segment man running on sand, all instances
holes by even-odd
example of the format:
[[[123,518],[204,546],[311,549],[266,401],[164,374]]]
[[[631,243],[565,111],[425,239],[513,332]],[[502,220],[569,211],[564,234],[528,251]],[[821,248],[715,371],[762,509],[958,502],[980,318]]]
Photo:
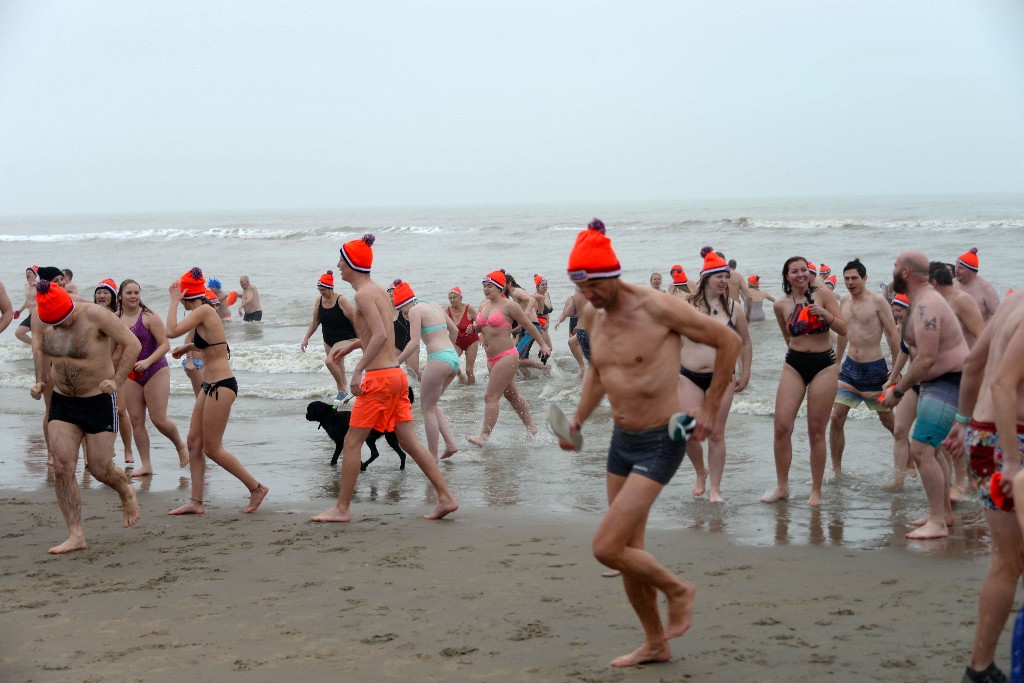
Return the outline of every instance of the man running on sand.
[[[337,342],[328,354],[333,362],[341,363],[345,355],[361,347],[363,353],[350,378],[350,391],[356,398],[351,413],[350,428],[345,438],[338,499],[334,506],[311,518],[315,522],[349,522],[351,518],[349,509],[360,467],[361,449],[372,429],[384,432],[394,430],[400,443],[428,478],[438,495],[438,504],[425,519],[440,519],[458,509],[458,503],[450,492],[437,463],[416,435],[408,393],[408,378],[396,361],[393,324],[394,308],[387,291],[370,278],[374,235],[366,234],[362,238],[344,243],[338,265],[343,280],[355,289],[353,323],[358,339]]]
[[[568,272],[589,304],[582,309],[580,324],[591,332],[591,363],[587,369],[580,401],[569,429],[577,433],[606,394],[610,401],[614,423],[606,474],[609,508],[593,538],[593,553],[601,563],[622,573],[625,591],[643,627],[646,641],[637,649],[610,662],[616,668],[670,660],[668,639],[681,636],[689,629],[696,584],[672,573],[644,549],[645,526],[650,508],[685,456],[685,443],[671,440],[666,428],[678,405],[677,390],[681,337],[716,348],[714,378],[702,406],[692,438],[703,439],[710,435],[725,388],[731,380],[741,341],[736,333],[701,314],[677,297],[664,296],[646,286],[621,282],[621,267],[599,219],[594,219],[578,236],[569,258]],[[662,624],[657,601],[659,590],[668,600],[668,624]],[[562,449],[571,449],[573,444],[559,439]]]
[[[117,491],[122,503],[124,527],[130,527],[140,519],[140,509],[127,475],[113,464],[115,437],[117,433],[117,391],[125,382],[137,359],[141,346],[139,341],[113,313],[102,306],[82,301],[76,303],[61,287],[45,279],[37,282],[36,309],[32,322],[32,344],[36,384],[29,390],[33,399],[41,399],[49,373],[53,383],[49,415],[49,450],[54,466],[57,501],[69,530],[68,540],[48,550],[52,554],[62,554],[87,548],[81,517],[81,498],[76,476],[78,453],[84,439],[88,448],[87,469],[98,480]],[[124,349],[115,373],[111,357],[112,341]]]

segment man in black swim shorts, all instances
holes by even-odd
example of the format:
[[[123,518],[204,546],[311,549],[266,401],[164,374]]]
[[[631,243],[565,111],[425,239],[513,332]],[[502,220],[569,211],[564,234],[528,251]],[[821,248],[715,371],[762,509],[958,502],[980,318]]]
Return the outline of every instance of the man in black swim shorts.
[[[611,662],[616,668],[670,660],[668,639],[681,636],[690,626],[695,584],[672,573],[642,547],[648,511],[664,486],[668,483],[685,455],[685,443],[673,441],[666,430],[670,418],[677,410],[677,376],[682,337],[716,348],[715,375],[697,419],[696,439],[708,437],[740,348],[739,337],[682,301],[647,287],[621,282],[621,267],[599,220],[595,219],[579,236],[569,258],[568,275],[591,305],[580,311],[580,326],[590,331],[591,353],[580,401],[570,427],[575,433],[607,394],[615,421],[607,465],[609,508],[592,540],[595,557],[602,563],[622,573],[624,586],[645,632],[645,641],[638,649]],[[668,624],[662,624],[657,601],[659,591],[668,598]],[[572,444],[560,439],[560,447],[570,449]]]
[[[49,450],[53,463],[57,501],[69,529],[69,539],[48,551],[52,554],[61,554],[87,548],[81,517],[81,497],[76,475],[78,453],[84,440],[88,448],[86,467],[96,479],[116,490],[122,502],[124,527],[132,526],[140,517],[139,505],[126,473],[113,464],[115,438],[117,431],[117,389],[124,384],[137,359],[141,346],[139,340],[109,309],[82,301],[76,302],[57,284],[41,279],[37,284],[35,313],[32,320],[32,344],[36,382],[29,392],[36,401],[42,397],[48,375],[54,385],[48,419]],[[111,357],[112,343],[124,347],[116,372]]]

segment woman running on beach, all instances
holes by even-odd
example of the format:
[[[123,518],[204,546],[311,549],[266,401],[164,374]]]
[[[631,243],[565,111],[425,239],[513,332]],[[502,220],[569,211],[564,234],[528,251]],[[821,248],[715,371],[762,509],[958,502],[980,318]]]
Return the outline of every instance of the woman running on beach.
[[[344,403],[351,397],[346,387],[346,379],[343,359],[339,362],[333,361],[329,353],[333,345],[341,341],[353,339],[357,336],[351,321],[356,313],[350,302],[342,295],[334,291],[333,270],[329,270],[318,278],[317,285],[319,296],[314,305],[311,323],[300,345],[301,350],[305,352],[310,339],[319,326],[321,330],[326,354],[325,365],[335,381],[338,393],[335,399],[335,403]]]
[[[191,481],[191,498],[183,505],[169,512],[173,515],[204,514],[205,458],[208,457],[242,482],[250,493],[249,504],[242,510],[249,514],[257,509],[270,490],[251,475],[236,457],[224,449],[222,440],[233,403],[237,397],[238,385],[232,373],[229,361],[230,349],[227,343],[223,324],[218,313],[206,296],[205,281],[200,268],[193,268],[169,286],[170,304],[166,324],[167,334],[173,338],[194,331],[192,342],[174,349],[171,356],[178,358],[189,352],[198,350],[202,355],[204,381],[193,410],[187,439]],[[177,317],[178,303],[183,303],[188,313],[179,324]]]
[[[420,398],[428,451],[438,461],[439,434],[444,440],[446,447],[440,458],[445,459],[459,452],[447,419],[438,405],[439,398],[458,373],[459,367],[458,355],[453,342],[459,332],[457,326],[436,303],[417,300],[410,285],[400,280],[394,280],[394,303],[400,314],[410,322],[411,340],[395,362],[399,365],[411,358],[418,364],[420,340],[426,345],[428,356],[420,378]]]
[[[457,354],[461,357],[465,353],[466,361],[466,383],[475,385],[475,364],[479,346],[479,336],[473,330],[473,321],[477,312],[468,303],[464,303],[462,290],[458,287],[454,287],[449,290],[448,299],[450,304],[446,309],[446,314],[457,326],[458,334],[454,342]],[[459,383],[463,383],[462,373],[460,372]]]
[[[482,337],[489,368],[488,384],[485,394],[485,417],[480,433],[467,439],[476,446],[484,446],[497,421],[500,397],[505,396],[531,434],[536,434],[537,429],[532,419],[527,402],[519,392],[515,383],[515,375],[520,363],[517,351],[511,335],[513,320],[536,338],[540,338],[540,333],[518,303],[502,295],[507,284],[505,271],[498,270],[490,273],[482,279],[484,297],[474,322],[474,328]],[[546,355],[550,354],[550,348],[541,340],[541,352]]]
[[[688,440],[686,450],[695,468],[697,480],[692,490],[693,496],[701,496],[704,492],[710,470],[709,500],[713,503],[725,503],[721,493],[721,483],[726,457],[725,428],[734,393],[743,391],[749,383],[752,354],[752,346],[744,311],[729,296],[730,268],[724,259],[716,254],[710,246],[701,251],[705,259],[697,289],[688,301],[698,311],[738,333],[742,344],[740,354],[741,372],[728,386],[722,398],[713,429],[708,438],[708,468],[705,469],[701,442],[695,439]],[[682,411],[691,415],[698,414],[712,380],[716,354],[713,348],[684,339],[680,355],[679,403]]]
[[[186,467],[190,459],[186,445],[181,439],[176,425],[167,415],[170,386],[170,376],[166,355],[171,347],[162,321],[142,302],[140,285],[132,279],[126,279],[120,285],[117,296],[119,317],[141,343],[141,349],[136,363],[123,388],[136,447],[143,465],[130,474],[134,477],[153,475],[150,453],[150,441],[146,425],[147,410],[152,422],[162,434],[172,442],[178,454],[180,468]]]
[[[760,281],[760,276],[755,274],[748,277],[748,293],[750,300],[750,306],[747,315],[748,322],[765,321],[765,314],[763,310],[763,302],[766,300],[773,302],[776,300],[773,296],[759,289]]]
[[[786,260],[782,273],[785,296],[773,302],[773,310],[788,348],[776,395],[774,429],[774,451],[777,480],[777,486],[762,498],[763,503],[789,499],[788,477],[792,458],[792,435],[798,410],[806,394],[812,489],[808,504],[818,506],[821,502],[821,490],[827,457],[825,433],[838,387],[838,370],[829,330],[845,336],[847,328],[834,294],[826,288],[811,285],[813,279],[806,258],[796,256]]]
[[[133,465],[135,461],[132,450],[132,428],[126,405],[126,391],[118,391],[117,396],[118,430],[122,440],[124,449],[124,458],[126,465]],[[117,295],[117,284],[113,279],[107,278],[98,283],[94,291],[94,303],[105,307],[116,315],[118,311],[116,299]],[[114,367],[117,368],[120,355],[120,347],[113,345],[112,352],[114,360]]]

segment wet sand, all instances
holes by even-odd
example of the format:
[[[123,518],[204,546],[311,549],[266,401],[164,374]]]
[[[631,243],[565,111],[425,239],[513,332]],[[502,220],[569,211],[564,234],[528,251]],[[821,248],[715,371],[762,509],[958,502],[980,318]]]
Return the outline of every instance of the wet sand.
[[[181,494],[155,491],[142,495],[143,518],[134,529],[121,529],[116,494],[97,488],[82,492],[88,549],[65,556],[51,557],[45,552],[67,536],[51,491],[0,491],[0,529],[5,615],[0,622],[0,681],[226,681],[343,679],[347,680],[616,681],[797,681],[958,680],[968,657],[986,556],[917,552],[906,547],[865,551],[823,546],[754,547],[734,545],[727,536],[691,528],[653,528],[647,545],[662,562],[699,584],[693,629],[673,643],[673,661],[626,672],[612,669],[607,662],[639,645],[641,633],[617,579],[605,579],[589,550],[597,516],[581,513],[548,514],[525,508],[464,507],[449,519],[431,523],[418,517],[430,509],[400,501],[360,502],[349,525],[317,525],[306,521],[324,502],[267,501],[255,515],[241,514],[244,497],[222,496],[202,517],[172,518],[165,515]],[[1008,629],[996,661],[1008,667]]]

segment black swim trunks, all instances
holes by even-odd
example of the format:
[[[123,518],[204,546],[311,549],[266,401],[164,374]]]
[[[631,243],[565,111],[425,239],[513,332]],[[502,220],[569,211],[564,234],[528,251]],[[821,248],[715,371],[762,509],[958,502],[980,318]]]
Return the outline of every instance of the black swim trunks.
[[[608,473],[624,477],[633,472],[664,485],[668,484],[685,456],[685,443],[672,440],[668,433],[666,425],[639,431],[629,431],[614,425],[611,443],[608,451],[607,468]]]
[[[59,421],[77,425],[84,433],[93,434],[104,432],[118,432],[117,393],[107,394],[103,393],[87,397],[68,397],[53,390],[47,422]]]
[[[262,310],[261,310],[250,313],[246,312],[243,317],[243,322],[253,322],[262,320]]]

